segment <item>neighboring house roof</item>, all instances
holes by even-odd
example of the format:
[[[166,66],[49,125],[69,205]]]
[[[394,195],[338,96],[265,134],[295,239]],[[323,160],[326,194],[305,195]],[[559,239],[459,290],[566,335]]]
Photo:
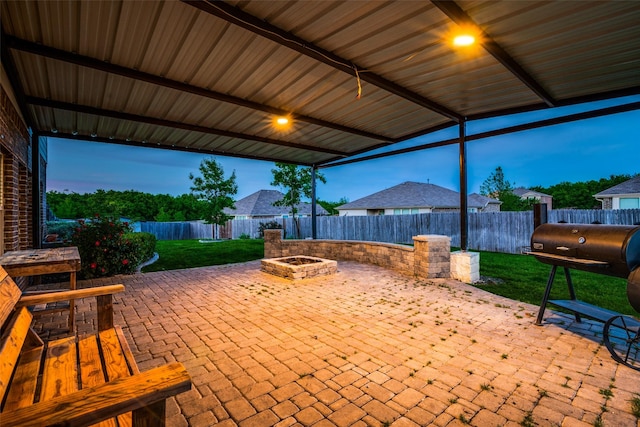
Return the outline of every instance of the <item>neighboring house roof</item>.
[[[523,187],[519,187],[512,190],[513,193],[521,198],[524,197],[528,198],[529,197],[553,197],[550,195],[546,194],[532,190],[527,189]]]
[[[432,184],[413,182],[406,182],[340,206],[335,209],[339,210],[358,209],[412,208],[426,207],[433,208],[459,208],[460,204],[460,197],[458,192]],[[470,195],[468,199],[468,207],[483,208],[487,203],[483,196],[475,195]]]
[[[282,199],[284,194],[276,190],[260,190],[240,200],[235,202],[236,209],[225,208],[224,212],[228,215],[265,216],[277,216],[290,214],[290,210],[288,206],[274,206],[273,203]],[[299,215],[311,215],[311,204],[302,202],[297,207]],[[316,215],[327,215],[328,213],[321,205],[316,205]]]
[[[483,208],[490,204],[496,204],[500,205],[503,203],[499,200],[495,199],[481,195],[476,193],[473,193],[468,196],[468,203],[469,207],[481,207]]]
[[[602,197],[610,197],[620,195],[640,194],[640,175],[637,176],[619,184],[602,191],[594,195],[595,198]]]

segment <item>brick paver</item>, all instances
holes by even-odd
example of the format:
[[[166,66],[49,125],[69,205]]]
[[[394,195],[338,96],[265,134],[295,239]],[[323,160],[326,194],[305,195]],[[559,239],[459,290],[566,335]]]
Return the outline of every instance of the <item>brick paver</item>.
[[[142,370],[176,360],[185,364],[193,379],[193,390],[170,400],[167,413],[168,426],[365,426],[372,425],[415,426],[423,425],[448,426],[592,425],[601,420],[605,426],[640,427],[640,423],[633,414],[630,400],[640,393],[640,373],[615,363],[601,342],[602,324],[587,321],[577,325],[570,316],[548,311],[544,326],[533,325],[538,307],[502,298],[465,284],[445,279],[418,279],[374,266],[341,261],[337,275],[293,282],[260,272],[260,262],[143,274],[82,282],[80,287],[123,282],[127,291],[115,297],[116,323],[122,326]],[[96,326],[89,300],[78,302],[79,332],[91,330]],[[64,325],[63,314],[39,317],[36,327],[42,335],[60,333],[51,325]]]

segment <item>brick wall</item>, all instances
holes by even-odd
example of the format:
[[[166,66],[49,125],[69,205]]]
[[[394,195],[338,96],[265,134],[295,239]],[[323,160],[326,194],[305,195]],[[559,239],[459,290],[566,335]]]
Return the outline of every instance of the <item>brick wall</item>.
[[[0,252],[33,248],[31,228],[32,209],[31,198],[32,193],[30,163],[30,136],[27,128],[3,87],[0,84],[0,151],[2,155],[2,206],[4,220],[2,226],[2,231],[4,244]]]
[[[611,197],[605,197],[607,198],[602,198],[601,203],[602,209],[610,210],[613,209],[613,198]]]

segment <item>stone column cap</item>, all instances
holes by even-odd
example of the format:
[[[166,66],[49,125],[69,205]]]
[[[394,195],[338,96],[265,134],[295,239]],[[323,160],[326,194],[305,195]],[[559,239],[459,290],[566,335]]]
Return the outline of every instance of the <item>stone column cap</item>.
[[[439,235],[420,235],[416,236],[413,236],[413,240],[416,241],[450,241],[450,237],[449,236]]]

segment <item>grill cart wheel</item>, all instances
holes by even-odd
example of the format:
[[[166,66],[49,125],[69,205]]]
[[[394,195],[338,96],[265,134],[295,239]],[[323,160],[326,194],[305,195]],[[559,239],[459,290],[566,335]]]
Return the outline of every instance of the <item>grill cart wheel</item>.
[[[613,359],[633,369],[640,371],[640,322],[628,316],[620,315],[612,317],[605,322],[603,333],[604,342]]]

